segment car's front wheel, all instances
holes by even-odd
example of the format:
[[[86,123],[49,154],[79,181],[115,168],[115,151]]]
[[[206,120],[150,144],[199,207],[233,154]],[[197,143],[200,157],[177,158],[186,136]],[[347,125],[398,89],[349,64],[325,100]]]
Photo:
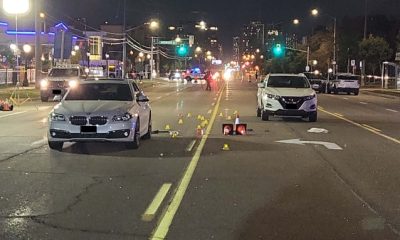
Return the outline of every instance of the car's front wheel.
[[[126,143],[126,147],[129,149],[137,149],[139,148],[140,140],[140,130],[139,117],[137,120],[136,128],[135,126],[134,140],[131,142]]]
[[[310,113],[309,118],[309,122],[317,122],[317,117],[318,119],[317,115],[317,111]]]
[[[58,151],[62,151],[63,148],[63,144],[65,143],[61,142],[57,142],[49,141],[48,144],[50,149]]]
[[[147,133],[141,138],[146,140],[148,139],[151,139],[152,127],[151,114],[149,118],[148,128]]]
[[[257,109],[257,117],[261,117],[261,112],[262,112],[260,108],[258,106]]]
[[[355,90],[354,93],[355,96],[359,95],[359,90]]]
[[[264,121],[269,121],[269,113],[267,111],[263,110],[262,109],[261,115],[261,119]]]

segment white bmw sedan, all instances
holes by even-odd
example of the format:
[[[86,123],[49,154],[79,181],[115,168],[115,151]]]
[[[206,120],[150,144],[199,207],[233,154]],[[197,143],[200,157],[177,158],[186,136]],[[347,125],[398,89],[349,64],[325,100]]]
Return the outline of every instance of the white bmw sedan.
[[[263,82],[258,84],[258,101],[257,116],[262,118],[263,121],[268,121],[270,116],[291,117],[308,118],[310,122],[317,122],[317,96],[305,75],[301,74],[298,75],[294,74],[269,74]]]
[[[122,79],[88,79],[77,83],[76,85],[70,88],[59,104],[54,107],[49,116],[48,144],[51,149],[62,151],[64,142],[92,142],[94,141],[117,142],[125,143],[128,148],[135,149],[139,147],[139,142],[141,138],[146,139],[150,138],[152,129],[151,110],[148,99],[133,81]]]

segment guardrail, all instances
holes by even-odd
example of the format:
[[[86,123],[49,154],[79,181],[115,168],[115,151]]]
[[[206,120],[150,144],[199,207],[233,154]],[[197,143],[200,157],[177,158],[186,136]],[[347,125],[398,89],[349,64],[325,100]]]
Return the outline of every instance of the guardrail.
[[[27,77],[28,83],[35,83],[35,69],[28,69],[27,71],[23,70],[5,69],[0,69],[0,85],[7,84],[11,84],[15,85],[18,82],[23,82],[25,78],[25,74],[27,73]]]

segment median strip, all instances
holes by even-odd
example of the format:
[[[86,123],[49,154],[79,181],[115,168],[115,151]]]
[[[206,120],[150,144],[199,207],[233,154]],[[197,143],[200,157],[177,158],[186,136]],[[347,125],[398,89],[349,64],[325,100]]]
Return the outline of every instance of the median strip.
[[[160,240],[165,239],[168,233],[170,226],[186,192],[195,170],[206,142],[214,124],[220,104],[223,91],[224,91],[225,86],[223,86],[218,94],[219,96],[215,106],[208,126],[205,133],[202,137],[198,147],[193,157],[184,173],[182,178],[179,183],[173,197],[171,201],[157,225],[149,239],[152,240]]]

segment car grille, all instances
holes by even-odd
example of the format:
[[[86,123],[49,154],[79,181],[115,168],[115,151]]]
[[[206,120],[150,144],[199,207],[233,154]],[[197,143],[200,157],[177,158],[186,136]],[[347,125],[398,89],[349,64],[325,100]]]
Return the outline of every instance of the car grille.
[[[60,88],[62,89],[66,87],[67,85],[65,81],[49,81],[49,87],[54,88]]]
[[[299,109],[302,105],[304,103],[305,99],[304,97],[281,97],[279,100],[279,101],[284,109],[290,109],[295,110]]]
[[[108,119],[106,118],[108,117],[100,116],[92,116],[94,117],[90,117],[89,122],[92,125],[104,125],[106,124]]]
[[[77,125],[82,126],[87,124],[87,118],[84,116],[71,116],[70,119],[71,124],[73,125]]]

